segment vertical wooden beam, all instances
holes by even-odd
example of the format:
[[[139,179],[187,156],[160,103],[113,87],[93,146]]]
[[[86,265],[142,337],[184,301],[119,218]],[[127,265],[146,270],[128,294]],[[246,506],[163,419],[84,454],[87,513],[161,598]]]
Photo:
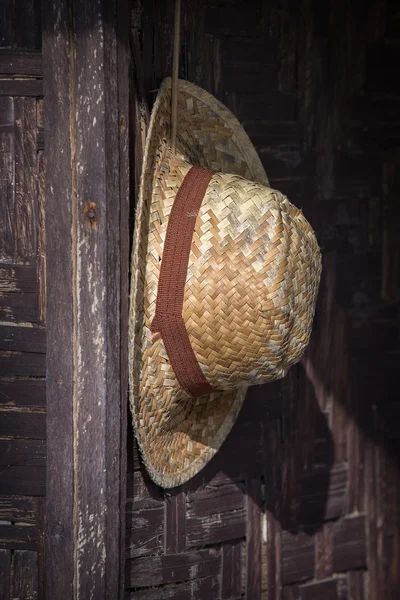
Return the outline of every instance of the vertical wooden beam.
[[[129,62],[128,41],[129,13],[127,0],[85,2],[81,0],[43,0],[43,46],[45,101],[44,105],[46,170],[47,284],[48,362],[47,366],[48,440],[47,516],[47,598],[114,599],[123,597],[126,464],[127,325],[129,227],[128,111],[129,89]]]

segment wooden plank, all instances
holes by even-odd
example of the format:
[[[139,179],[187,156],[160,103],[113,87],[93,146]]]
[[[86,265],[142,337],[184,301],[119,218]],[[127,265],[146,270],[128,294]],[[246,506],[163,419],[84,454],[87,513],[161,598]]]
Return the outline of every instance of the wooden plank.
[[[334,519],[341,516],[345,513],[347,497],[348,473],[347,464],[337,464],[331,470],[324,467],[314,469],[304,474],[300,480],[300,505],[297,517],[301,523],[307,523],[318,522],[328,519]]]
[[[0,598],[5,600],[9,600],[10,596],[11,586],[11,551],[6,549],[0,549]]]
[[[315,560],[316,564],[315,569],[315,575],[316,579],[324,579],[332,576],[333,572],[333,565],[332,548],[333,544],[332,527],[332,523],[325,523],[322,527],[322,529],[317,532],[315,538]]]
[[[2,134],[0,137],[0,192],[2,200],[0,204],[0,261],[14,260],[14,250],[13,237],[14,233],[13,218],[14,191],[13,170],[14,136],[13,123],[14,119],[12,98],[2,98],[0,95],[0,110],[2,129]],[[0,267],[0,280],[2,280],[2,270]]]
[[[0,413],[0,437],[10,437],[30,439],[43,440],[46,438],[46,414],[43,412],[25,411],[17,410],[8,410],[2,409]]]
[[[209,600],[213,598],[218,598],[219,590],[219,577],[211,576],[191,581],[177,584],[173,584],[151,588],[147,588],[136,590],[131,593],[126,595],[126,600],[194,600]]]
[[[240,597],[242,585],[241,582],[241,551],[242,541],[230,541],[222,545],[222,564],[221,587],[221,596],[222,600],[229,600]]]
[[[37,327],[5,326],[0,326],[0,350],[3,350],[15,352],[23,352],[45,354],[46,350],[46,329]]]
[[[216,506],[213,513],[206,516],[188,516],[187,521],[187,548],[200,547],[206,544],[213,544],[231,540],[244,538],[246,535],[246,515],[244,507],[233,511],[224,512],[223,507],[219,505]]]
[[[45,174],[44,153],[38,151],[37,160],[38,194],[38,234],[37,265],[38,295],[38,314],[40,323],[46,325],[46,304],[47,300],[46,289],[46,241],[45,218],[45,195],[44,191],[45,183]],[[40,129],[38,129],[37,144],[37,149],[40,150],[40,146],[39,139]]]
[[[22,352],[0,351],[0,377],[8,377],[12,376],[27,377],[44,377],[46,374],[46,358],[45,354],[38,354],[26,352]]]
[[[43,69],[42,68],[42,61],[41,52],[27,52],[12,50],[0,50],[0,75],[15,75],[38,76],[42,76]]]
[[[165,511],[164,506],[154,508],[145,508],[141,510],[137,508],[132,514],[127,514],[126,549],[126,558],[132,558],[156,554],[160,554],[164,546],[163,534],[164,530],[164,519]]]
[[[180,554],[167,554],[160,556],[156,556],[140,558],[133,560],[128,563],[128,574],[127,583],[128,587],[152,587],[157,585],[181,582],[185,581],[198,579],[211,576],[215,577],[220,574],[221,569],[220,550],[215,548],[211,548],[194,552],[188,552]]]
[[[11,549],[36,550],[38,541],[38,528],[33,525],[25,525],[0,523],[0,543],[1,547]]]
[[[30,265],[8,264],[2,263],[0,266],[0,292],[23,292],[32,293],[36,292],[37,286],[37,280],[36,265]],[[14,233],[11,238],[14,239]]]
[[[0,495],[0,521],[10,521],[31,524],[36,524],[37,520],[37,513],[38,501],[36,498],[28,497],[12,496],[7,494],[7,495]]]
[[[33,96],[43,96],[43,83],[41,79],[2,79],[0,83],[0,96],[26,97]]]
[[[48,472],[48,571],[55,572],[47,580],[47,594],[51,597],[74,597],[118,598],[123,596],[123,557],[125,505],[125,469],[124,464],[127,369],[125,347],[121,352],[121,330],[126,328],[126,313],[121,323],[121,281],[126,296],[128,272],[127,245],[128,241],[127,190],[120,189],[120,134],[123,129],[123,145],[127,148],[127,105],[122,115],[122,97],[117,88],[118,63],[116,25],[116,2],[104,3],[97,0],[89,6],[82,0],[59,0],[46,8],[44,35],[44,78],[46,94],[45,125],[47,167],[46,188],[47,273],[48,291],[48,368],[49,444],[63,446],[63,452],[52,454]],[[129,21],[125,14],[119,24],[127,37]],[[63,326],[64,349],[56,348],[60,335],[60,322]],[[124,102],[128,97],[129,77],[124,77]],[[72,199],[60,212],[60,197]],[[70,466],[61,478],[59,472],[67,459]],[[57,564],[67,565],[60,580]],[[121,264],[121,234],[123,238],[124,258]],[[60,260],[67,265],[60,275]],[[67,149],[60,161],[60,147]],[[87,216],[89,205],[95,215]],[[63,244],[62,259],[57,248]],[[65,111],[65,98],[70,104]],[[123,311],[128,305],[124,297]],[[83,30],[91,35],[80,35]],[[121,72],[126,73],[126,63]]]
[[[246,534],[246,514],[244,502],[243,485],[230,484],[221,486],[211,487],[188,494],[187,499],[187,519],[186,523],[187,533],[187,546],[191,547],[211,543],[223,542],[229,540],[244,538]]]
[[[18,550],[14,552],[13,571],[13,590],[14,598],[25,598],[29,600],[37,598],[38,588],[38,575],[37,552],[31,551],[24,551]]]
[[[4,494],[45,495],[46,465],[45,440],[0,440],[0,488]],[[1,511],[1,501],[0,503],[0,513]]]
[[[282,584],[289,584],[312,578],[314,574],[315,550],[313,537],[303,533],[294,534],[286,531],[282,533]]]
[[[183,552],[186,548],[186,496],[180,487],[170,493],[166,493],[165,508],[165,542],[164,540],[165,552],[168,554]]]
[[[22,407],[46,407],[46,381],[43,379],[9,379],[0,379],[0,406],[8,405]]]
[[[0,483],[2,492],[6,494],[16,494],[38,496],[45,496],[46,492],[46,466],[34,466],[28,465],[24,466],[18,465],[13,465],[8,468],[2,470],[0,477]]]
[[[314,582],[309,584],[303,585],[299,587],[299,600],[321,600],[322,598],[325,600],[348,600],[347,589],[347,580],[343,577],[338,577],[340,578],[329,579],[319,582]]]
[[[36,117],[36,99],[27,97],[14,99],[15,129],[15,194],[14,198],[15,206],[15,250],[16,262],[28,262],[36,260],[37,250],[37,203],[36,162],[36,136],[37,132]]]
[[[37,293],[0,293],[0,320],[6,322],[22,322],[37,323],[39,319],[38,310],[38,302]]]
[[[74,345],[73,324],[72,273],[73,253],[70,232],[72,228],[72,201],[61,203],[60,198],[72,199],[70,121],[71,102],[70,93],[70,60],[74,51],[71,45],[69,26],[69,2],[43,2],[43,83],[46,100],[43,117],[46,139],[46,177],[45,186],[47,238],[46,253],[48,293],[53,300],[47,303],[47,443],[52,450],[47,461],[46,548],[47,565],[46,574],[46,598],[62,597],[66,599],[73,598],[74,562],[74,472],[74,458],[71,440],[74,436],[73,425],[73,351]],[[56,565],[64,565],[61,570]],[[58,343],[61,337],[64,344]]]
[[[364,581],[365,573],[361,571],[350,571],[348,574],[348,582],[349,596],[351,600],[366,600],[366,595],[365,591],[366,587]]]
[[[365,516],[346,517],[333,525],[333,567],[334,571],[342,571],[366,567],[367,564],[366,549]]]
[[[260,600],[261,596],[261,525],[262,499],[261,478],[253,478],[248,482],[247,497],[247,582],[246,591],[249,597],[255,600]]]
[[[13,29],[12,25],[13,21],[13,10],[14,6],[12,0],[4,0],[2,7],[2,19],[0,19],[0,47],[11,47],[12,43],[12,35]]]

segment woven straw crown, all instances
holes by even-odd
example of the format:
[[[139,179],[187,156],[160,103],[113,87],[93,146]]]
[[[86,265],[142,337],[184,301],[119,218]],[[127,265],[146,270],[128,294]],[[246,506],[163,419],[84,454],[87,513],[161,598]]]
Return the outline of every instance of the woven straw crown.
[[[226,437],[242,405],[247,387],[283,377],[289,368],[301,358],[310,336],[321,270],[320,252],[312,229],[301,212],[280,193],[271,189],[260,161],[247,135],[230,111],[205,91],[185,81],[179,81],[178,107],[177,154],[172,156],[169,143],[170,127],[171,82],[164,80],[153,109],[147,140],[136,219],[132,264],[130,328],[130,373],[131,403],[136,436],[149,474],[160,486],[171,487],[183,483],[195,474],[210,460]],[[179,384],[160,336],[151,334],[150,327],[154,317],[160,271],[169,216],[177,193],[193,164],[214,170],[196,219],[186,279],[182,314],[193,350],[205,378],[218,392],[193,399]]]

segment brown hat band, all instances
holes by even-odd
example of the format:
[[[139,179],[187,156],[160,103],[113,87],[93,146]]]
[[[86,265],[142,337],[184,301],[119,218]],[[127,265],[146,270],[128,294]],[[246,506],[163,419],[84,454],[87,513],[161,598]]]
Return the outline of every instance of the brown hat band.
[[[177,193],[168,221],[159,277],[155,313],[151,327],[151,331],[160,333],[172,368],[180,385],[184,389],[193,397],[200,396],[218,391],[208,383],[201,369],[192,347],[190,341],[182,315],[185,285],[192,240],[197,216],[209,183],[215,171],[194,166],[187,173]]]

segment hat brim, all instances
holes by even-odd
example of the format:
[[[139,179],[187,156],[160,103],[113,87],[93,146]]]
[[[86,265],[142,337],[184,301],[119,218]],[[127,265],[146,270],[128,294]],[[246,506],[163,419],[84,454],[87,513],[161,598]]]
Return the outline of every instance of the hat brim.
[[[218,450],[233,426],[244,400],[247,388],[241,388],[195,399],[187,398],[182,400],[183,409],[172,414],[168,413],[168,396],[166,389],[173,375],[170,366],[166,364],[162,340],[158,340],[159,354],[150,369],[147,361],[152,338],[149,327],[151,322],[157,283],[147,267],[151,261],[157,263],[162,250],[155,247],[163,242],[154,237],[154,217],[157,213],[154,189],[162,181],[170,159],[168,138],[170,115],[171,79],[166,79],[162,84],[152,111],[146,142],[139,195],[136,211],[132,259],[129,330],[129,355],[130,399],[134,429],[143,460],[151,478],[160,486],[170,488],[182,484],[199,472]],[[180,79],[178,89],[180,104],[177,138],[177,150],[180,156],[189,163],[218,171],[237,174],[267,186],[269,182],[260,160],[249,138],[236,118],[227,108],[206,91],[191,83]],[[166,193],[166,204],[170,201]]]

